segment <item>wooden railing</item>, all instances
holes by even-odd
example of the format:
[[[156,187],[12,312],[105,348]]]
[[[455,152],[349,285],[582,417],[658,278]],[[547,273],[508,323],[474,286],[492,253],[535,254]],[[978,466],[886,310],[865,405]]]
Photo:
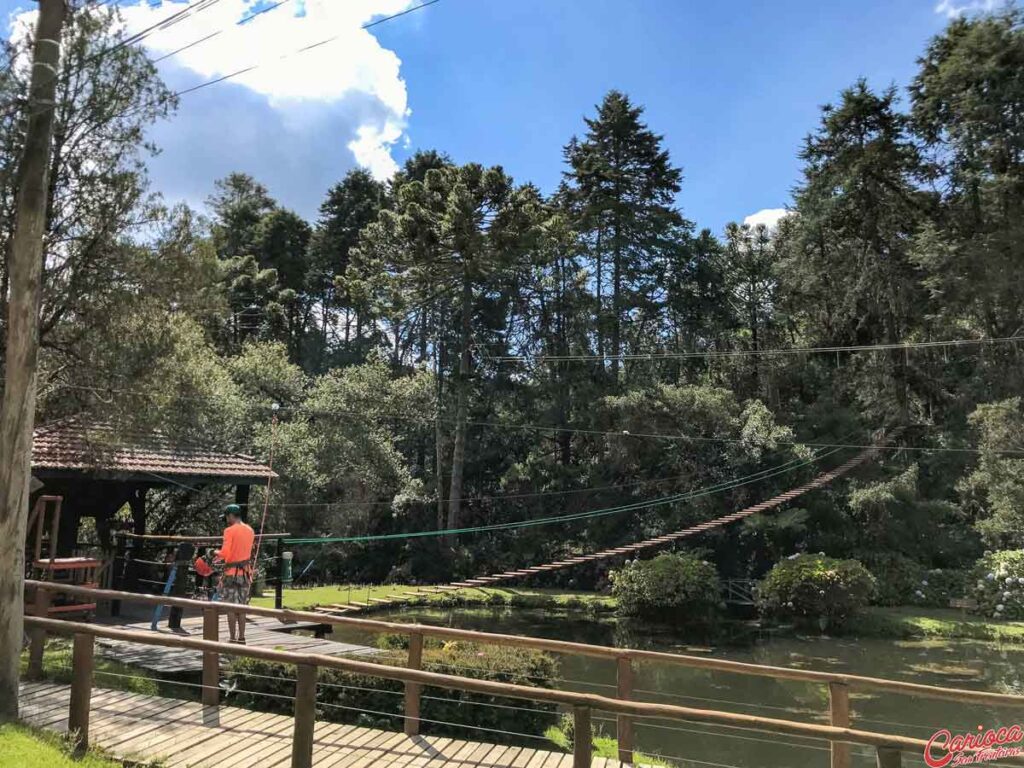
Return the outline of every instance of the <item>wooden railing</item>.
[[[84,588],[29,580],[26,585],[35,591],[32,616],[25,618],[31,634],[29,676],[41,675],[45,633],[85,634],[153,645],[203,650],[203,704],[218,704],[219,654],[224,653],[300,664],[300,688],[310,685],[310,672],[301,672],[301,665],[324,666],[405,682],[405,732],[412,735],[419,732],[420,694],[425,684],[483,693],[553,702],[573,707],[578,722],[575,733],[588,733],[591,708],[616,714],[620,762],[633,762],[633,718],[653,716],[750,727],[773,732],[817,737],[831,741],[831,768],[848,768],[851,764],[850,744],[864,744],[878,748],[879,767],[900,766],[900,754],[908,749],[921,753],[926,743],[922,740],[853,729],[849,695],[853,690],[874,691],[976,705],[1024,707],[1024,697],[980,691],[968,691],[879,678],[755,664],[645,650],[619,648],[540,638],[328,615],[310,612]],[[639,662],[651,662],[824,685],[830,701],[828,726],[718,711],[633,701],[633,679]],[[617,666],[617,698],[490,682],[456,676],[421,671],[423,640],[427,637],[533,649],[614,660]],[[348,627],[370,632],[407,635],[410,641],[406,668],[219,643],[219,613],[241,610],[248,614],[274,617],[284,622],[311,622]],[[96,601],[119,600],[193,608],[203,612],[203,640],[147,633],[44,619],[51,591],[90,597]],[[1024,757],[1011,761],[1024,766]],[[297,690],[296,718],[300,710]],[[82,658],[92,658],[82,649]],[[581,729],[584,718],[588,728]]]

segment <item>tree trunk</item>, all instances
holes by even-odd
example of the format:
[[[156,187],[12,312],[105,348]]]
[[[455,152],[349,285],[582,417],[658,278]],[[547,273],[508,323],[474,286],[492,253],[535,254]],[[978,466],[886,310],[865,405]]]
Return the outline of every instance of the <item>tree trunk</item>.
[[[19,658],[23,637],[23,579],[36,387],[41,285],[49,152],[53,129],[54,107],[60,51],[59,46],[66,8],[63,0],[41,0],[36,33],[25,145],[19,171],[19,184],[15,228],[9,260],[10,280],[9,319],[6,344],[6,375],[0,412],[0,564],[0,676],[0,722],[12,721],[18,717],[18,680]]]
[[[449,529],[457,528],[460,520],[468,412],[469,381],[471,358],[470,344],[471,336],[472,288],[467,274],[463,274],[461,312],[460,355],[456,415],[456,428],[452,456],[451,482],[450,486],[447,525]]]
[[[442,418],[443,396],[443,368],[444,346],[442,342],[435,346],[435,371],[437,387],[436,402],[435,435],[435,476],[437,503],[437,531],[445,528],[446,512],[444,485],[444,455]]]

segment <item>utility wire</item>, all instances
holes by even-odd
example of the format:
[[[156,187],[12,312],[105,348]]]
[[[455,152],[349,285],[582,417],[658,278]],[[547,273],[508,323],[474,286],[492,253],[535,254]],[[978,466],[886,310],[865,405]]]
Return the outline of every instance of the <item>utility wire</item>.
[[[482,355],[479,359],[501,362],[537,362],[636,360],[684,359],[697,358],[721,358],[778,355],[797,355],[817,353],[832,353],[939,348],[1013,343],[1024,340],[1024,335],[1006,337],[920,342],[907,342],[865,345],[828,346],[750,350],[726,350],[712,351],[639,353],[612,355],[592,355],[588,354],[570,355]]]

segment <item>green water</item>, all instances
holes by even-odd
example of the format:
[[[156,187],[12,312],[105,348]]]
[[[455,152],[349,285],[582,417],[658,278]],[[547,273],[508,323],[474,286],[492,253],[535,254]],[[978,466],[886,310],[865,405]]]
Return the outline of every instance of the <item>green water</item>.
[[[736,623],[716,644],[702,638],[681,638],[678,630],[623,621],[589,619],[581,615],[528,610],[415,609],[375,615],[385,619],[673,652],[703,654],[722,659],[880,677],[968,689],[1024,694],[1024,648],[969,641],[903,641],[791,636],[764,633],[752,625]],[[645,662],[638,667],[635,685],[637,699],[774,717],[827,723],[827,695],[824,686]],[[828,767],[828,744],[818,740],[674,721],[644,721],[636,723],[636,748],[686,766],[757,768]],[[936,730],[943,727],[958,732],[1024,721],[1024,712],[902,696],[853,694],[854,727],[927,739]],[[566,655],[559,657],[559,688],[615,695],[615,670],[613,661]],[[875,766],[873,753],[855,747],[855,767]],[[919,755],[904,756],[904,765],[924,765]],[[598,721],[607,736],[614,736],[614,722]]]

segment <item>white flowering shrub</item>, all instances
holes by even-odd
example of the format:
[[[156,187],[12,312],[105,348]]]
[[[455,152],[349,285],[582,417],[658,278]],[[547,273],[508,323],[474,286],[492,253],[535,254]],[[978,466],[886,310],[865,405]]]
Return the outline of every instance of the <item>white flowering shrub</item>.
[[[987,554],[978,560],[972,572],[968,592],[978,603],[977,613],[991,619],[1024,620],[1024,550],[1005,550]]]

